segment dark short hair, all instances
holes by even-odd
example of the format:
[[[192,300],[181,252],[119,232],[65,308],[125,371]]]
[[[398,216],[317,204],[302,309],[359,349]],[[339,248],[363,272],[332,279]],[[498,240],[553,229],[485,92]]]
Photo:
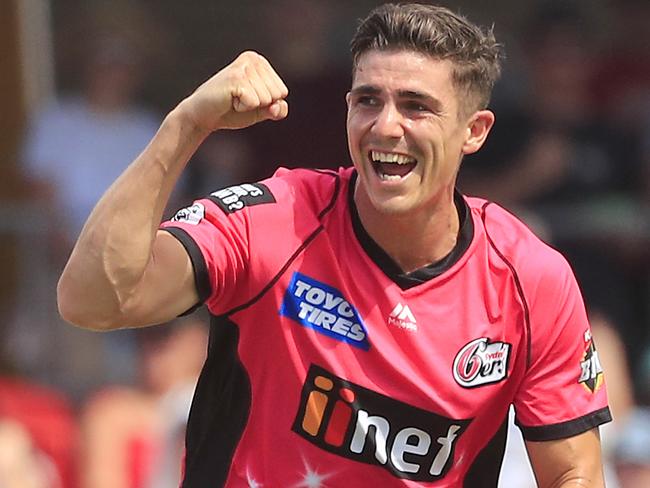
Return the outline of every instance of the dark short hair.
[[[501,72],[500,64],[503,57],[501,44],[497,43],[491,28],[484,31],[464,17],[440,6],[409,3],[407,4],[384,4],[372,10],[366,18],[362,20],[351,41],[351,50],[353,58],[353,71],[356,70],[360,56],[370,50],[388,51],[393,50],[410,50],[428,55],[436,59],[449,60],[454,64],[452,79],[460,95],[465,101],[461,106],[466,113],[487,107],[493,87]]]

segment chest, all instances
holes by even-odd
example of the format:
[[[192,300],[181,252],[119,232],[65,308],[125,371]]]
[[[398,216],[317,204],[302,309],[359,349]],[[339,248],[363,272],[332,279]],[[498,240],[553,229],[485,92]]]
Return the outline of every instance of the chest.
[[[457,418],[472,418],[488,403],[510,398],[525,368],[526,332],[524,312],[508,270],[500,271],[480,262],[466,263],[453,272],[404,290],[389,279],[378,266],[362,254],[334,248],[328,245],[316,245],[295,260],[261,299],[246,313],[254,325],[241,327],[241,350],[244,360],[259,371],[276,370],[279,375],[299,378],[303,383],[313,367],[322,368],[331,375],[332,381],[347,381],[403,403]]]

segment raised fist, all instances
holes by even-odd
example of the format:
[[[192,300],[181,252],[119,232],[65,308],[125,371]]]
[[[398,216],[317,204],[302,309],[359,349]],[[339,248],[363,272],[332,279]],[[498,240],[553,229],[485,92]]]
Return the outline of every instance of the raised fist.
[[[254,51],[246,51],[238,56],[233,62],[225,67],[197,88],[194,93],[184,100],[180,106],[198,129],[210,132],[221,129],[237,129],[247,127],[263,120],[280,120],[288,115],[288,106],[286,100],[288,90],[284,83],[270,64],[264,57]]]

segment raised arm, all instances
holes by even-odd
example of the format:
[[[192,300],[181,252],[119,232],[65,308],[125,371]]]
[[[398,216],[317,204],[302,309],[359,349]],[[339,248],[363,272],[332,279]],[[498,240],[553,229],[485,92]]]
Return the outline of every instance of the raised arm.
[[[87,221],[59,281],[57,291],[58,307],[63,318],[81,327],[102,330],[148,325],[167,321],[193,306],[198,300],[191,263],[182,245],[168,233],[158,230],[164,209],[174,186],[189,159],[207,135],[216,130],[244,128],[264,120],[278,120],[287,116],[288,106],[285,99],[289,91],[267,60],[255,52],[245,52],[207,81],[168,114],[157,133],[141,154],[111,186],[97,204]]]

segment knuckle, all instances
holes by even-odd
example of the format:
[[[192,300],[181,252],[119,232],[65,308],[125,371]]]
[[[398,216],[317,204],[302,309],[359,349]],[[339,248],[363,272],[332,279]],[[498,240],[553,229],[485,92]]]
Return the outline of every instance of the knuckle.
[[[246,71],[246,65],[238,65],[231,70],[230,75],[230,81],[237,84],[241,84],[244,80],[248,78]]]
[[[251,62],[254,62],[258,60],[261,56],[255,51],[251,50],[246,50],[238,57],[244,60]]]

